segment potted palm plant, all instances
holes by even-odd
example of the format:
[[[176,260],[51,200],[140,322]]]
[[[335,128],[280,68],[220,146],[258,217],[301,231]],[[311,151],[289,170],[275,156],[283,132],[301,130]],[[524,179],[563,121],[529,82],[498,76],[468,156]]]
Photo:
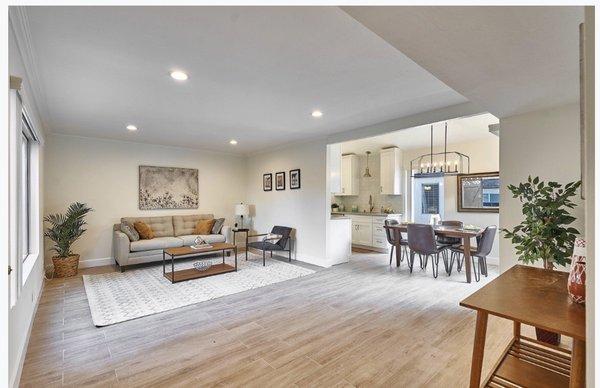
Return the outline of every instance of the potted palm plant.
[[[510,230],[505,228],[501,231],[514,244],[518,256],[518,260],[526,264],[533,264],[542,259],[544,268],[551,270],[557,265],[564,266],[570,263],[575,239],[579,232],[576,228],[570,226],[576,219],[569,211],[577,206],[571,199],[581,185],[581,181],[572,182],[565,185],[552,181],[546,183],[538,177],[533,178],[529,176],[526,182],[521,183],[517,186],[513,185],[507,185],[514,198],[518,198],[522,204],[523,221]],[[539,340],[558,345],[561,339],[559,334],[536,328],[536,334]]]
[[[77,202],[70,205],[64,215],[59,213],[47,215],[43,220],[51,225],[43,234],[53,242],[53,246],[51,250],[57,254],[52,257],[54,268],[54,276],[59,278],[73,276],[77,274],[80,255],[72,252],[71,247],[76,240],[84,234],[86,230],[84,227],[86,225],[85,216],[93,210],[85,204]]]

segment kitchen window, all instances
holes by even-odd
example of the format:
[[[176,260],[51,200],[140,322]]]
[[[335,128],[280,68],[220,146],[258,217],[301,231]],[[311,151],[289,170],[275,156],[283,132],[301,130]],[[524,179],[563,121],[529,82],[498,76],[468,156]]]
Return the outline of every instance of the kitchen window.
[[[440,214],[439,191],[439,183],[428,183],[421,185],[421,196],[422,214]]]

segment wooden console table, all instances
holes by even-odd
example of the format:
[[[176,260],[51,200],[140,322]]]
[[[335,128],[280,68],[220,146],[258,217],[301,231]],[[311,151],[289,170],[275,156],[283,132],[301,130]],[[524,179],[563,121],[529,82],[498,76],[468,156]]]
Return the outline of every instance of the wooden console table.
[[[514,335],[500,359],[493,368],[483,386],[490,387],[585,387],[585,307],[571,301],[566,289],[568,273],[524,266],[516,265],[462,301],[459,305],[477,310],[477,315],[470,380],[470,388],[480,387],[488,314],[512,320],[514,324]],[[546,344],[521,335],[521,323],[555,332],[573,339],[572,351]]]

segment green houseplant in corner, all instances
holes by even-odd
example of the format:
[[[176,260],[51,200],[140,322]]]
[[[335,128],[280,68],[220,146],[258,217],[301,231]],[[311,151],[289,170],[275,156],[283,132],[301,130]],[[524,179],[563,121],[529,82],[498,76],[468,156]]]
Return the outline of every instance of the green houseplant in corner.
[[[518,260],[526,264],[533,264],[542,259],[544,268],[552,270],[558,265],[564,266],[570,263],[570,257],[573,250],[574,241],[579,231],[570,225],[576,220],[569,211],[577,206],[571,199],[581,184],[580,180],[563,185],[553,181],[546,183],[538,177],[533,178],[529,176],[526,182],[521,183],[517,186],[513,185],[507,185],[514,198],[518,198],[522,204],[523,221],[511,229],[501,229],[505,236],[510,239],[516,249]],[[557,345],[560,341],[560,335],[536,328],[537,339]]]
[[[79,259],[80,255],[72,252],[71,247],[77,239],[83,235],[86,230],[84,227],[86,225],[85,216],[93,210],[85,204],[77,202],[70,205],[64,215],[59,213],[47,215],[43,220],[51,225],[43,234],[52,241],[53,245],[52,250],[57,254],[52,258],[54,266],[54,277],[66,277],[73,276],[77,274]]]

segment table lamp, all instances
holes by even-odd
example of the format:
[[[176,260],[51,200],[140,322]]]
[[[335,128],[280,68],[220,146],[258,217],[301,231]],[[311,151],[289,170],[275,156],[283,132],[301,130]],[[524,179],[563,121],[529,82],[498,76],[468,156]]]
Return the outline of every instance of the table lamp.
[[[241,203],[235,205],[235,215],[241,217],[241,229],[244,229],[243,220],[244,216],[248,216],[249,214],[249,205]]]

